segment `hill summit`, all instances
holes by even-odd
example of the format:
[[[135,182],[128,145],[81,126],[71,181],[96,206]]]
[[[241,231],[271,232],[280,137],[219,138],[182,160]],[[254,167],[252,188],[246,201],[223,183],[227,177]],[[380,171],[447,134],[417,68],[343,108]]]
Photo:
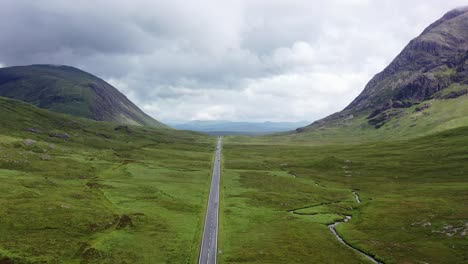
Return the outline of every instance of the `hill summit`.
[[[57,112],[93,119],[99,121],[110,121],[132,125],[142,125],[158,127],[167,127],[165,125],[146,114],[114,87],[103,80],[91,74],[76,68],[68,66],[56,65],[33,65],[29,66],[19,66],[3,68],[0,69],[0,96],[11,98],[27,102],[42,108]]]

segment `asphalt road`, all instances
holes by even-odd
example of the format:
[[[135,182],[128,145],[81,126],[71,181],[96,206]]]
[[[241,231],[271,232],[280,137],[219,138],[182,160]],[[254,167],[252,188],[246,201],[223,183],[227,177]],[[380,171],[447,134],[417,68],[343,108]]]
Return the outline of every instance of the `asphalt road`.
[[[199,264],[215,264],[217,261],[217,249],[218,227],[219,198],[220,185],[221,163],[222,139],[220,136],[218,140],[215,160],[211,185],[207,210],[205,224],[199,259]]]

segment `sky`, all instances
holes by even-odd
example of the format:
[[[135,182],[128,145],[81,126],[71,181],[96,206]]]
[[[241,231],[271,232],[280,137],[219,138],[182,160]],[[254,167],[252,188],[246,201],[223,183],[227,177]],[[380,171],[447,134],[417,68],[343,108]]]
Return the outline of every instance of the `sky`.
[[[1,0],[0,5],[0,67],[35,64],[60,64],[74,66],[98,76],[112,84],[147,113],[163,122],[198,120],[263,121],[314,121],[341,110],[359,94],[372,76],[385,68],[410,40],[418,35],[431,23],[453,8],[465,5],[466,1],[450,0],[248,0],[165,0],[88,0],[74,1],[52,0]]]

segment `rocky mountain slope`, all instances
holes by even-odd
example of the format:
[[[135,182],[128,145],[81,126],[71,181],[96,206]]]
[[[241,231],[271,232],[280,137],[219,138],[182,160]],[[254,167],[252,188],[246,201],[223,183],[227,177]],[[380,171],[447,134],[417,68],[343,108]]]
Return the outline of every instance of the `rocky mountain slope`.
[[[147,115],[115,88],[103,80],[93,75],[75,68],[67,66],[43,65],[33,65],[29,66],[23,66],[0,68],[0,96],[21,100],[52,111],[88,118],[100,121],[111,121],[124,124],[153,126],[158,127],[165,127],[165,125]]]
[[[340,127],[354,127],[379,129],[385,126],[389,129],[390,123],[395,128],[402,128],[402,123],[397,120],[414,119],[410,126],[417,126],[421,116],[426,116],[427,120],[431,115],[429,109],[436,104],[440,106],[437,111],[444,111],[449,108],[440,105],[449,106],[455,99],[465,107],[467,102],[464,97],[468,92],[468,7],[453,9],[424,30],[421,35],[412,40],[392,62],[384,70],[373,77],[366,86],[362,93],[348,106],[342,111],[334,114],[303,128],[296,129],[300,132],[323,130]],[[447,112],[443,122],[449,122],[464,117]],[[468,120],[458,121],[458,125],[468,125]]]

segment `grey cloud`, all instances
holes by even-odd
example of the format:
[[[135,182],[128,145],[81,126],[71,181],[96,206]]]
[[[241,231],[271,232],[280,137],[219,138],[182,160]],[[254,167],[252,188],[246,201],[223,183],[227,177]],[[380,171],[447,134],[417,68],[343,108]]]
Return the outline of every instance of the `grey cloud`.
[[[421,32],[425,27],[450,9],[462,5],[464,1],[416,0],[412,1],[332,0],[313,1],[305,0],[253,0],[221,1],[209,0],[187,1],[121,0],[73,1],[51,0],[2,0],[0,4],[0,63],[6,66],[39,63],[65,64],[79,67],[110,81],[139,105],[156,117],[166,120],[205,118],[218,118],[238,120],[313,120],[339,110],[357,95],[371,76],[381,70],[403,47],[412,38]],[[284,105],[279,111],[275,110],[278,105]]]

